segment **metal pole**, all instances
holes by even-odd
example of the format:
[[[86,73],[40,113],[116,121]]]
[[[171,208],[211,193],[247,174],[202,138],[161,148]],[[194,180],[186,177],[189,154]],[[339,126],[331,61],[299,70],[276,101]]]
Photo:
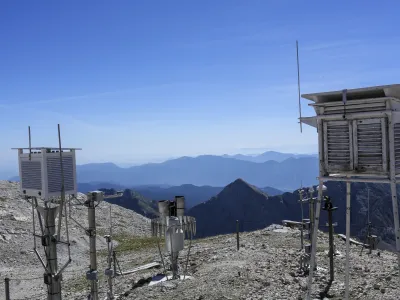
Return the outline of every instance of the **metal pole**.
[[[350,262],[349,258],[350,254],[350,226],[351,222],[350,218],[351,214],[350,215],[351,209],[351,183],[347,181],[346,186],[346,256],[345,277],[345,299],[348,300],[349,298],[349,282],[350,276],[349,272],[350,266]]]
[[[88,275],[92,275],[87,278],[91,281],[91,294],[92,300],[98,300],[98,290],[97,267],[96,243],[96,233],[95,210],[95,205],[93,200],[92,195],[87,195],[90,197],[87,203],[88,211],[88,219],[89,227],[88,232],[90,244],[90,270]]]
[[[50,208],[46,202],[44,209],[39,207],[37,208],[43,210],[44,227],[44,235],[45,251],[47,263],[46,264],[46,268],[48,272],[45,277],[45,283],[47,284],[48,294],[47,300],[62,300],[61,291],[61,281],[62,277],[56,274],[58,270],[57,257],[57,239],[55,236],[56,230],[55,226],[55,222],[56,216],[59,210],[59,206]]]
[[[311,244],[313,240],[314,222],[314,210],[315,208],[313,195],[314,191],[313,187],[310,187],[309,194],[309,199],[310,197],[309,204],[309,208],[310,226],[310,230]]]
[[[60,126],[58,123],[58,135],[59,143],[60,163],[61,183],[61,196],[60,211],[60,215],[58,221],[58,227],[57,240],[60,241],[60,235],[61,227],[62,215],[63,207],[65,199],[65,182],[63,165],[62,150],[61,139]]]
[[[299,192],[300,199],[301,211],[301,249],[305,248],[304,247],[304,224],[303,220],[304,216],[303,211],[303,192],[302,188]]]
[[[390,156],[390,182],[392,198],[392,205],[393,209],[394,223],[396,243],[396,248],[398,261],[399,275],[399,281],[400,279],[400,235],[399,216],[399,212],[397,196],[397,187],[396,189],[397,184],[396,180],[395,151],[395,147],[394,126],[392,118],[392,115],[389,115],[389,146],[390,152],[389,150]]]
[[[321,203],[323,190],[323,182],[322,178],[324,174],[324,165],[323,142],[323,126],[321,120],[317,120],[318,135],[319,155],[319,190],[316,211],[315,222],[315,226],[316,230],[313,232],[313,236],[311,246],[310,268],[309,273],[307,294],[306,299],[311,299],[312,287],[312,281],[314,273],[314,269],[316,265],[316,257],[317,236],[319,223],[319,219],[321,207]]]
[[[115,277],[117,274],[116,257],[116,253],[113,249],[112,256],[113,254],[113,267],[114,271],[113,273]]]
[[[332,212],[332,207],[331,202],[329,198],[327,198],[329,202],[328,211],[329,232],[329,245],[330,269],[330,281],[333,282],[334,280],[334,254],[333,235],[333,231]]]
[[[6,300],[10,300],[11,299],[10,296],[9,282],[10,280],[9,278],[5,278],[5,298]]]
[[[296,46],[297,62],[297,66],[298,84],[298,94],[299,114],[300,120],[299,119],[300,126],[300,130],[302,134],[302,127],[301,116],[302,118],[301,109],[301,100],[300,83],[300,74],[299,59],[298,46],[298,42],[296,39]]]
[[[237,242],[237,249],[239,252],[239,220],[236,220],[236,228]]]
[[[113,281],[112,283],[113,273],[111,268],[112,264],[112,249],[111,236],[107,236],[107,234],[105,237],[106,239],[108,251],[108,256],[107,261],[108,265],[108,269],[106,269],[105,274],[107,277],[108,275],[108,280],[109,290],[107,294],[107,299],[110,300],[114,299],[113,290]]]

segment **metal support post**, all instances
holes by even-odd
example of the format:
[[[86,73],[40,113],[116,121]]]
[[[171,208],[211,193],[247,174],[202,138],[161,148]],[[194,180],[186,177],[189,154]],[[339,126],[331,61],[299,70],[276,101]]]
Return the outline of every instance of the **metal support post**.
[[[88,194],[89,200],[84,203],[88,208],[88,218],[89,228],[86,233],[89,235],[90,247],[90,268],[89,272],[87,272],[86,276],[89,281],[91,281],[91,300],[98,300],[98,285],[97,266],[96,243],[96,233],[95,210],[95,204],[90,194],[89,196]]]
[[[172,279],[176,279],[179,278],[178,273],[178,257],[179,253],[177,252],[171,252],[171,265],[172,275]]]
[[[326,196],[328,197],[324,197],[325,199],[325,205],[323,209],[327,211],[328,213],[328,218],[329,238],[329,248],[330,268],[330,281],[333,282],[334,280],[334,253],[335,253],[333,237],[333,220],[332,215],[333,211],[337,209],[337,207],[333,207],[330,197]]]
[[[395,164],[395,147],[394,126],[392,116],[393,115],[389,115],[389,127],[388,125],[389,130],[390,164],[390,182],[392,199],[392,203],[394,220],[394,224],[396,244],[396,248],[398,261],[399,275],[399,281],[400,279],[400,235],[399,216],[399,212],[397,196],[397,188]]]
[[[315,221],[314,225],[316,229],[313,233],[311,254],[310,263],[310,268],[308,282],[308,287],[306,299],[308,300],[311,299],[312,286],[312,282],[314,273],[314,269],[316,266],[316,254],[317,238],[319,222],[319,218],[320,214],[323,189],[323,182],[322,178],[324,175],[324,165],[323,142],[323,126],[321,120],[317,120],[317,124],[319,152],[319,183],[318,196],[316,210]]]
[[[42,244],[45,248],[46,262],[46,269],[47,271],[44,275],[44,282],[47,286],[48,294],[47,300],[62,300],[61,291],[61,282],[62,278],[61,274],[58,274],[57,251],[57,236],[55,235],[56,231],[56,216],[59,211],[60,206],[53,207],[49,207],[46,202],[44,209],[43,207],[37,207],[38,211],[40,212],[43,217],[44,223],[44,234],[42,238]],[[62,218],[61,214],[59,217]]]
[[[310,226],[310,230],[311,244],[313,239],[314,224],[315,220],[314,222],[315,215],[314,213],[315,211],[315,205],[313,195],[314,191],[313,187],[310,187],[309,192],[309,210]]]
[[[10,296],[9,282],[10,280],[9,278],[5,278],[5,298],[6,300],[10,300],[11,299]]]
[[[351,182],[347,182],[346,185],[346,256],[345,277],[345,299],[348,300],[349,298],[349,289],[350,269],[350,232],[351,218],[350,220],[351,212]]]
[[[312,285],[312,281],[314,273],[314,270],[316,270],[316,253],[317,241],[318,231],[319,221],[321,206],[323,190],[323,183],[321,179],[319,182],[318,193],[318,195],[315,213],[315,218],[313,224],[312,233],[311,254],[311,258],[309,274],[308,283],[308,292],[307,299],[310,299],[311,295]]]
[[[304,226],[303,217],[304,219],[303,210],[303,191],[301,188],[299,191],[300,204],[301,210],[301,249],[300,247],[301,251],[304,247]]]
[[[108,278],[109,291],[107,293],[107,299],[110,300],[114,299],[113,288],[113,275],[114,275],[112,267],[113,259],[113,255],[112,257],[113,252],[112,245],[111,237],[110,235],[106,235],[105,237],[107,244],[108,252],[107,265],[107,269],[105,270],[105,274]]]
[[[239,220],[236,220],[236,228],[237,242],[237,249],[239,252]]]

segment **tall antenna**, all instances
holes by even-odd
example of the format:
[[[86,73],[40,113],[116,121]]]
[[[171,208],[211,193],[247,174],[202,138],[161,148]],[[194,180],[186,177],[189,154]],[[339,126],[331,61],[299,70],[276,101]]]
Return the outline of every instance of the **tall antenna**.
[[[302,118],[301,109],[301,100],[300,83],[300,76],[299,59],[298,46],[298,42],[296,39],[296,45],[297,63],[297,68],[298,86],[298,97],[299,113],[299,117],[300,130],[302,134],[302,129],[301,116]]]
[[[29,143],[29,161],[31,160],[31,156],[32,152],[31,147],[31,133],[30,126],[28,126]]]
[[[368,192],[368,210],[367,214],[368,218],[368,225],[370,222],[370,201],[369,190],[369,186],[367,190]]]

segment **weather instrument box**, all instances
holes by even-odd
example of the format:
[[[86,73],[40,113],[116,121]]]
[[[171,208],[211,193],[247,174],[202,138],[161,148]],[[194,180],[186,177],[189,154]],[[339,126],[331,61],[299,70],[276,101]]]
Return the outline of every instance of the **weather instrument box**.
[[[64,180],[64,189],[65,195],[77,194],[75,149],[65,148],[61,149],[62,164],[61,165],[60,149],[45,147],[38,148],[18,148],[19,173],[20,179],[20,189],[22,194],[26,196],[37,197],[47,201],[52,197],[57,197],[61,196],[62,190],[62,184]]]
[[[335,91],[301,95],[312,102],[310,105],[315,109],[316,116],[299,118],[301,122],[317,128],[319,141],[320,167],[324,176],[338,175],[345,176],[363,176],[390,177],[390,171],[394,170],[396,174],[400,174],[400,84],[390,85]]]

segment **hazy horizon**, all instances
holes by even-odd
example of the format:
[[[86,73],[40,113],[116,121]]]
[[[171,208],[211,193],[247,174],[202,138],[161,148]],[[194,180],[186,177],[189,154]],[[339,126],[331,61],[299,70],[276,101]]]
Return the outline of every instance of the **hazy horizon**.
[[[96,161],[90,162],[81,163],[77,162],[77,165],[81,165],[93,163],[112,163],[122,168],[126,168],[134,166],[138,166],[150,163],[162,163],[166,161],[176,159],[182,157],[195,157],[207,155],[213,155],[218,156],[229,155],[231,156],[240,154],[250,156],[255,156],[260,155],[266,152],[272,151],[281,153],[285,154],[302,155],[302,154],[309,155],[314,155],[318,153],[314,152],[298,153],[283,152],[272,150],[267,150],[260,152],[250,152],[246,153],[245,151],[241,153],[233,152],[231,153],[213,154],[208,153],[196,155],[186,155],[170,157],[154,159],[153,160],[135,161],[130,161],[132,162],[127,161],[123,162],[115,160]],[[6,180],[14,176],[18,176],[18,163],[14,164],[0,165],[0,180]],[[79,151],[77,151],[77,158],[79,158]],[[252,149],[247,149],[250,151]]]

